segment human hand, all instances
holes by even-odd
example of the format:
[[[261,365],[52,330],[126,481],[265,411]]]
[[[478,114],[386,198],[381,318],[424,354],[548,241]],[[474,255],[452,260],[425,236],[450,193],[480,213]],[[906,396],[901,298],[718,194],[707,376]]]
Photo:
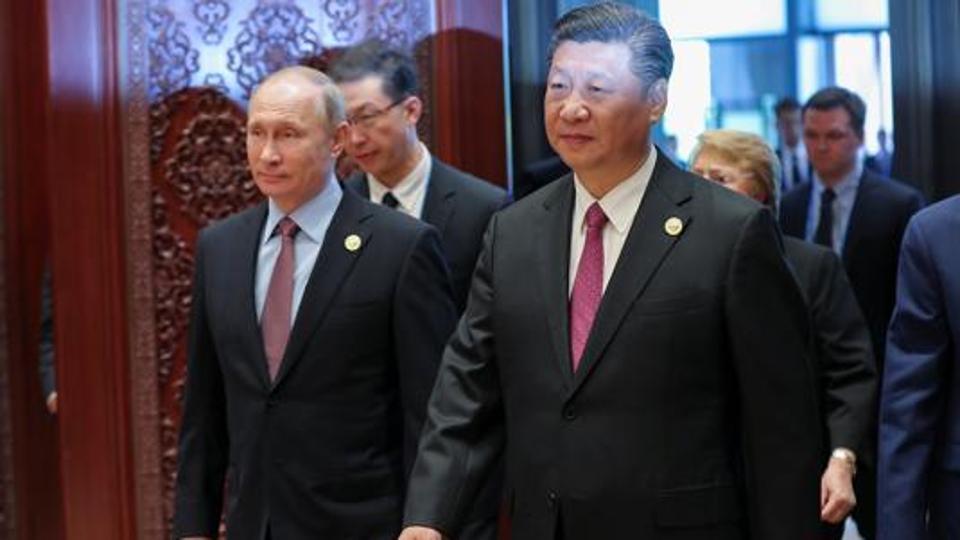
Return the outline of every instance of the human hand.
[[[856,499],[852,483],[853,475],[853,469],[848,462],[832,457],[829,461],[828,466],[821,479],[821,519],[827,523],[836,524],[842,521],[856,505]]]
[[[432,528],[420,526],[407,526],[402,532],[398,540],[443,540],[441,533]]]

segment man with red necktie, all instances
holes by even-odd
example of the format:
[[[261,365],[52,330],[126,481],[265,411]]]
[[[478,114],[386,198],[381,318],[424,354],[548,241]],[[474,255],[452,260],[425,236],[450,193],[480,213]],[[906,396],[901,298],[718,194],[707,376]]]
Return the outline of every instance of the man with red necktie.
[[[247,128],[247,155],[255,183],[268,200],[203,230],[197,244],[184,409],[180,441],[174,524],[174,538],[216,538],[224,506],[229,539],[351,538],[390,539],[399,533],[406,485],[438,361],[455,319],[447,271],[436,230],[412,218],[371,203],[341,189],[332,172],[347,127],[342,97],[333,82],[317,70],[295,66],[269,76],[252,95]]]
[[[443,356],[409,488],[401,540],[438,540],[444,535],[455,538],[480,484],[501,455],[505,456],[507,505],[514,539],[627,538],[705,540],[754,538],[813,539],[819,529],[820,424],[809,357],[809,329],[803,297],[782,256],[773,216],[758,204],[677,168],[650,141],[651,126],[663,116],[673,58],[669,38],[659,23],[631,7],[607,2],[570,10],[555,25],[545,100],[545,123],[549,142],[573,172],[495,215],[489,225],[464,315]]]

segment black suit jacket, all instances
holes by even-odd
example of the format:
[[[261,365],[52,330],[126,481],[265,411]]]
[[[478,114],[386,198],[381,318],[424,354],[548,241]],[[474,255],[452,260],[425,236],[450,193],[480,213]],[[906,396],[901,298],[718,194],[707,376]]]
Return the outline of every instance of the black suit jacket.
[[[876,426],[874,411],[878,381],[869,331],[839,258],[830,249],[787,236],[784,241],[786,258],[795,271],[798,281],[807,299],[814,331],[814,347],[817,364],[819,394],[825,421],[826,449],[845,447],[855,452],[861,461],[873,462],[868,436]]]
[[[266,214],[266,202],[205,229],[198,239],[185,402],[180,442],[176,500],[175,535],[217,535],[225,477],[227,481],[226,519],[229,538],[263,540],[268,521],[272,538],[395,538],[400,524],[404,491],[440,354],[456,320],[436,230],[416,220],[372,204],[345,190],[309,278],[276,381],[270,383],[253,294],[258,247]],[[363,239],[360,250],[347,251],[343,240],[353,233]]]
[[[880,176],[865,168],[859,185],[846,234],[842,260],[856,297],[870,329],[878,370],[882,372],[887,327],[894,307],[898,251],[909,218],[923,206],[923,199],[918,191],[898,181]],[[788,193],[781,201],[780,222],[784,233],[801,239],[805,237],[807,216],[812,185],[808,182]]]
[[[454,168],[433,157],[430,176],[422,212],[422,220],[434,226],[440,233],[443,247],[451,273],[454,299],[458,312],[463,312],[471,276],[475,266],[482,242],[483,233],[492,214],[510,202],[507,193],[502,189]],[[361,172],[346,180],[345,185],[366,198],[370,196],[365,174]]]
[[[405,524],[427,524],[445,531],[454,530],[477,486],[501,451],[506,455],[508,496],[514,539],[568,538],[723,539],[762,538],[809,538],[819,530],[818,490],[821,461],[821,435],[809,355],[808,314],[802,295],[783,258],[772,214],[749,199],[678,169],[661,154],[600,306],[578,371],[572,372],[569,348],[568,265],[574,189],[569,175],[495,214],[487,231],[464,316],[444,353],[407,498]],[[684,223],[682,234],[670,236],[664,223],[674,216]]]

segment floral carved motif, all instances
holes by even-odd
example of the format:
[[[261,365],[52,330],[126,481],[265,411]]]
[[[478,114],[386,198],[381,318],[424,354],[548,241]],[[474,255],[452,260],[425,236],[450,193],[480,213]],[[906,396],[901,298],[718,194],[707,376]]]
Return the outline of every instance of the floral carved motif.
[[[265,76],[283,67],[296,64],[300,58],[317,54],[321,48],[319,36],[311,27],[312,19],[305,16],[301,9],[292,4],[262,4],[253,9],[248,18],[241,22],[242,31],[238,34],[233,47],[228,50],[228,68],[235,73],[237,82],[242,89],[245,98],[249,98],[253,88]]]

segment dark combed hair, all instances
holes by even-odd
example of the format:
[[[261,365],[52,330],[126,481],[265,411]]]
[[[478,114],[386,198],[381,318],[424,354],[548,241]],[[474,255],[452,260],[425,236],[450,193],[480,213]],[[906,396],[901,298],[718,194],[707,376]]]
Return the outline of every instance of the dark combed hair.
[[[631,72],[647,86],[660,79],[669,80],[673,68],[674,57],[669,36],[659,22],[642,11],[626,5],[614,2],[603,2],[573,9],[562,16],[555,24],[549,48],[548,63],[552,62],[553,56],[557,49],[563,42],[571,41],[580,43],[594,41],[605,43],[625,43],[631,52]]]
[[[389,47],[379,40],[370,39],[346,50],[333,64],[330,71],[331,78],[338,83],[355,81],[372,75],[381,77],[383,81],[383,91],[392,100],[396,101],[415,94],[419,91],[415,62],[409,55],[399,50]]]
[[[789,97],[784,97],[777,101],[773,108],[776,116],[779,117],[782,113],[792,111],[799,111],[801,107],[800,103],[795,98],[787,96]]]
[[[864,102],[856,93],[841,87],[828,87],[818,91],[811,96],[803,106],[804,115],[808,109],[814,109],[820,111],[824,111],[840,107],[847,111],[852,129],[862,140],[864,133],[864,126],[866,111],[866,106]]]

